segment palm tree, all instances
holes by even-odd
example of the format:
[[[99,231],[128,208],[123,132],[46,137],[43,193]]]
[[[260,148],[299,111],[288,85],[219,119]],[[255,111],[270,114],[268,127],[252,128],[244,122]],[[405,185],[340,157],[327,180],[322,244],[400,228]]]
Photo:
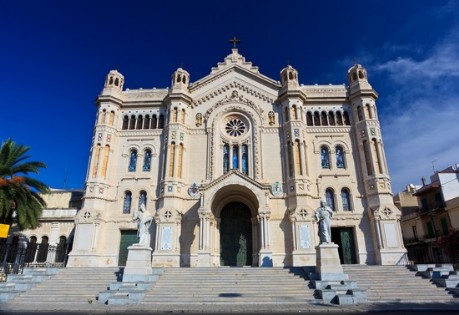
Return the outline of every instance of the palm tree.
[[[49,187],[45,184],[37,180],[27,176],[30,173],[38,174],[40,168],[47,168],[44,163],[37,161],[23,162],[31,156],[26,155],[30,148],[16,143],[10,139],[8,139],[2,143],[0,150],[0,223],[10,224],[16,216],[20,230],[37,227],[42,211],[46,204],[40,194],[49,192]]]

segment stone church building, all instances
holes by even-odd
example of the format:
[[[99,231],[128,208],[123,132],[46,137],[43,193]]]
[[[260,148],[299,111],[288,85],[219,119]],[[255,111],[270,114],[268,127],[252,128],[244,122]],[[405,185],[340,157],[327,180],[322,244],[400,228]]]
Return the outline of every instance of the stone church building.
[[[405,255],[400,228],[400,213],[393,203],[389,177],[376,105],[377,93],[368,82],[366,69],[356,64],[348,70],[348,85],[304,85],[299,83],[298,72],[290,65],[280,71],[280,82],[265,76],[233,47],[231,53],[206,76],[190,83],[190,74],[180,67],[173,73],[170,89],[123,89],[124,76],[114,69],[108,73],[103,90],[96,100],[98,110],[88,165],[83,209],[77,213],[73,248],[69,256],[68,266],[116,266],[125,264],[128,246],[137,242],[135,212],[142,203],[155,220],[150,228],[153,267],[247,266],[295,266],[316,265],[316,247],[319,242],[315,212],[321,200],[325,200],[334,213],[332,220],[332,241],[338,244],[341,262],[348,264],[397,264]]]

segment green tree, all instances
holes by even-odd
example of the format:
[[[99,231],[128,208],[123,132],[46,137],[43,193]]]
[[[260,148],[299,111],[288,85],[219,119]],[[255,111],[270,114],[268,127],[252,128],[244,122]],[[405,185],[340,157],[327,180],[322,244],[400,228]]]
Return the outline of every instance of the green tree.
[[[2,143],[0,150],[0,223],[11,224],[13,217],[13,213],[16,212],[20,230],[37,227],[42,211],[46,204],[40,194],[49,192],[49,187],[45,184],[33,178],[26,176],[30,173],[38,174],[40,168],[47,168],[44,163],[37,161],[24,161],[31,157],[26,154],[30,148],[16,143],[10,139],[8,139]]]

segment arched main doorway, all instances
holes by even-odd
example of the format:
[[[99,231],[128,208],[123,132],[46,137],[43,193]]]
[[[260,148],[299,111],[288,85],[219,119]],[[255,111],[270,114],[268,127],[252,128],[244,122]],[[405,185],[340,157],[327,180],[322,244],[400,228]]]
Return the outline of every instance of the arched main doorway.
[[[244,204],[240,202],[232,202],[224,206],[221,212],[220,233],[220,262],[221,266],[252,266],[252,234],[251,213],[249,208]]]

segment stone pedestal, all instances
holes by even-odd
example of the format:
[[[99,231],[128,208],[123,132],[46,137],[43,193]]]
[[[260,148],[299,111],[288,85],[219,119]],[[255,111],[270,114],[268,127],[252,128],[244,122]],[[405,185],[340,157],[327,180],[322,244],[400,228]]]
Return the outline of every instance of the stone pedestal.
[[[129,247],[128,248],[128,256],[125,269],[124,268],[123,282],[127,282],[146,281],[152,276],[152,267],[151,258],[152,248],[144,246],[134,245]]]
[[[340,261],[338,250],[338,245],[334,243],[323,243],[316,247],[316,271],[319,275],[319,279],[323,281],[341,281],[349,279],[344,273]]]
[[[203,250],[199,250],[197,256],[197,267],[210,267],[211,265],[211,255],[210,251]]]
[[[259,267],[273,267],[272,252],[268,250],[260,250],[259,257]]]

